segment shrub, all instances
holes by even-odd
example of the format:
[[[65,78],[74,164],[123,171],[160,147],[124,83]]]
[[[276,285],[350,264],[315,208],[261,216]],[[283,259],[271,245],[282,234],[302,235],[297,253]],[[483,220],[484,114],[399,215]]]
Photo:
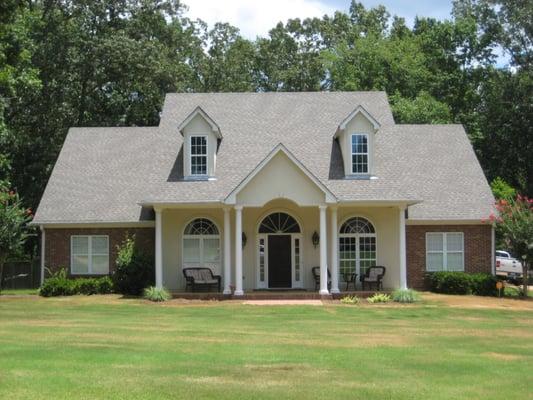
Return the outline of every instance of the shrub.
[[[377,293],[367,299],[368,302],[372,304],[377,303],[386,303],[390,301],[391,299],[392,298],[388,295],[383,293]]]
[[[469,275],[462,272],[447,272],[444,271],[440,272],[436,272],[428,274],[430,290],[437,293],[454,294],[467,294],[471,293],[471,281]]]
[[[471,289],[472,294],[482,296],[498,296],[498,291],[496,287],[496,284],[498,280],[495,276],[489,274],[483,273],[478,273],[469,275],[470,279]]]
[[[62,268],[58,272],[54,274],[49,278],[44,281],[39,290],[39,294],[44,297],[61,296],[67,296],[72,295],[76,293],[76,285],[73,280],[68,279],[66,269]]]
[[[159,302],[168,301],[171,297],[171,296],[168,291],[164,288],[157,288],[153,286],[151,286],[145,289],[144,290],[144,298],[154,302]]]
[[[340,300],[341,303],[344,304],[356,305],[359,304],[360,301],[358,297],[354,295],[352,296],[348,296],[350,295],[343,297]]]
[[[95,294],[107,294],[112,292],[113,286],[111,279],[107,276],[96,278],[88,278],[68,279],[66,268],[63,268],[49,278],[45,280],[39,290],[39,294],[44,297],[61,296],[66,296],[80,294],[90,295]]]
[[[410,289],[399,289],[395,291],[394,291],[392,295],[392,300],[396,302],[403,303],[412,303],[420,301],[420,296],[418,292],[414,290]]]
[[[100,294],[109,294],[113,292],[113,283],[112,279],[108,276],[103,276],[105,277],[98,278],[97,281],[97,293]]]
[[[118,245],[118,252],[116,262],[116,267],[112,277],[113,282],[118,292],[127,295],[141,295],[144,288],[154,284],[154,272],[153,257],[148,256],[141,252],[135,245],[135,236],[127,237],[120,247]]]

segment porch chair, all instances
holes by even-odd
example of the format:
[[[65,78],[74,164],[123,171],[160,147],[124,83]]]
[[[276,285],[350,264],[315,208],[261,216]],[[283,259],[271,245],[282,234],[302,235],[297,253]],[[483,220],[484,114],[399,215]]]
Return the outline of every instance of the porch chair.
[[[365,284],[369,286],[370,289],[372,285],[375,285],[378,291],[383,289],[382,282],[383,276],[385,275],[386,269],[384,266],[372,266],[367,269],[364,275],[360,276],[360,280],[362,284],[362,290],[365,290]]]
[[[315,290],[318,290],[320,287],[320,267],[318,266],[314,266],[316,267],[312,267],[312,271],[313,277],[315,281]],[[330,289],[331,285],[331,274],[329,270],[330,269],[327,270],[328,276],[328,290]]]
[[[221,290],[221,275],[214,275],[210,268],[202,267],[204,268],[196,267],[189,267],[182,270],[186,281],[186,285],[185,290],[189,289],[193,292],[195,292],[197,288],[203,288],[210,289],[213,287],[217,287],[219,293]]]

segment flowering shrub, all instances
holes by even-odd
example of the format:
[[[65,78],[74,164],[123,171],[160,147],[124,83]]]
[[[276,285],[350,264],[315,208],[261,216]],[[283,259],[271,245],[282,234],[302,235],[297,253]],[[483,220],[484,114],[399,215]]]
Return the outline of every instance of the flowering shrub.
[[[8,258],[19,254],[22,250],[25,242],[28,237],[27,224],[32,219],[32,210],[24,208],[18,194],[12,191],[8,191],[6,187],[0,185],[0,291],[3,277],[3,267]]]
[[[522,261],[523,265],[524,277],[527,277],[528,266],[533,259],[533,199],[519,195],[513,200],[509,200],[501,199],[497,201],[496,206],[497,214],[490,214],[488,221],[495,227],[497,232],[502,238],[507,247],[517,257]],[[523,291],[527,297],[527,279],[523,279],[524,286]]]

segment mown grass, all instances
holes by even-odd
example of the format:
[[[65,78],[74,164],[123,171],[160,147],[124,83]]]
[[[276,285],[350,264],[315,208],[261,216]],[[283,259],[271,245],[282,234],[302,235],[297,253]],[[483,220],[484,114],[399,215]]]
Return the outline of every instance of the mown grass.
[[[75,296],[70,298],[6,297],[0,299],[0,398],[11,399],[274,399],[501,399],[529,399],[533,390],[533,312],[486,309],[463,309],[428,303],[414,306],[256,306],[231,303],[207,303],[188,305],[151,304],[140,300],[126,300],[111,296]]]

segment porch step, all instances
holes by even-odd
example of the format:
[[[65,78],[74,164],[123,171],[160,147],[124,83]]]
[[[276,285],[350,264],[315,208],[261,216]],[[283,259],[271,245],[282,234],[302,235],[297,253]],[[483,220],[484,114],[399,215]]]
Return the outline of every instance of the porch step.
[[[300,291],[255,291],[245,292],[243,296],[224,295],[224,294],[217,292],[173,292],[171,297],[192,300],[276,300],[297,300],[338,299],[347,296],[356,296],[360,298],[364,298],[369,297],[376,293],[376,291],[354,291],[342,292],[338,294],[321,295],[317,292],[311,291]],[[384,290],[379,293],[391,293],[391,290]]]

